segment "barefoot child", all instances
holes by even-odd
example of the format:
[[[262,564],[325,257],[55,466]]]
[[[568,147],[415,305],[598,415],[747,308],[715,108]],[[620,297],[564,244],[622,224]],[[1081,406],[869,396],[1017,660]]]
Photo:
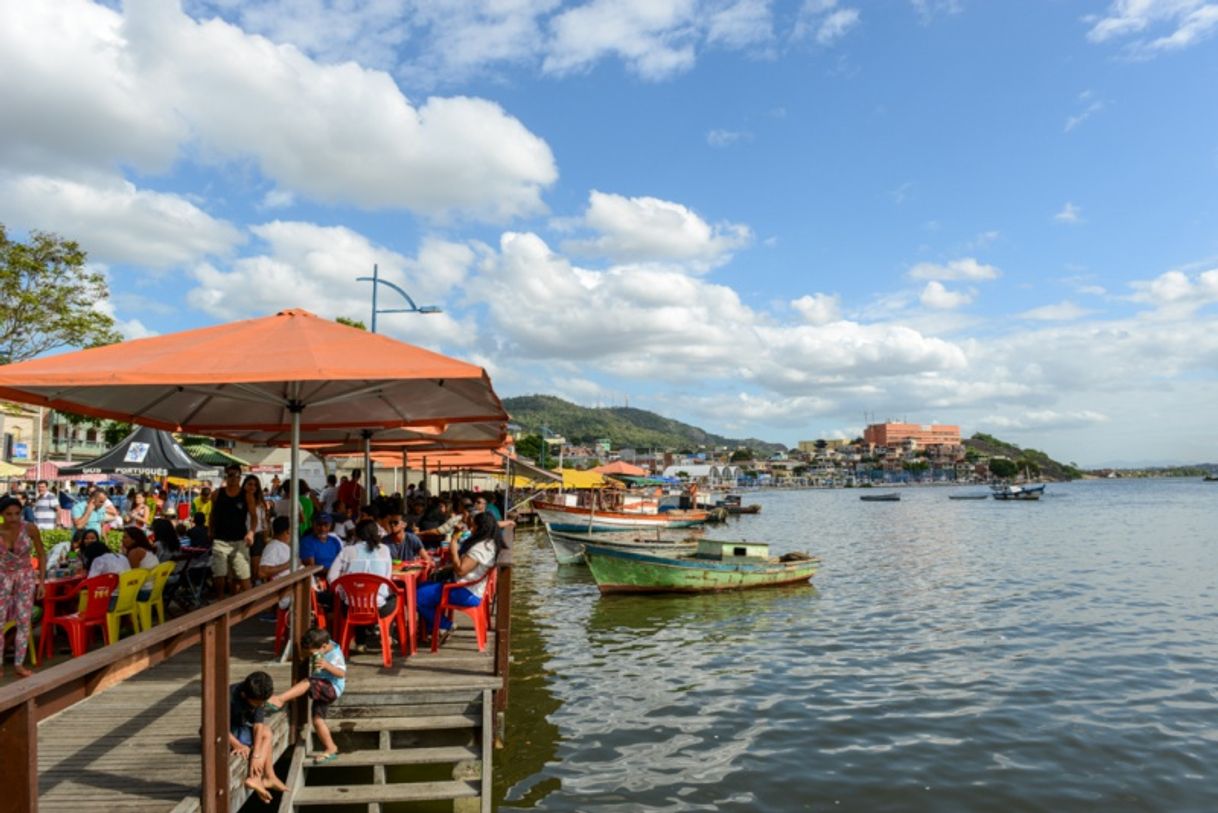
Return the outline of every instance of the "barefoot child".
[[[268,789],[284,791],[288,788],[275,775],[272,760],[272,732],[264,721],[267,710],[266,704],[273,691],[273,680],[266,672],[259,671],[248,674],[242,682],[230,685],[230,726],[229,741],[230,751],[248,761],[248,776],[244,783],[246,787],[255,792],[263,802],[270,802],[272,798]]]
[[[315,732],[324,749],[322,753],[314,756],[314,763],[319,764],[331,761],[336,758],[338,751],[326,722],[329,706],[339,698],[345,689],[346,664],[341,650],[331,639],[327,631],[311,627],[302,637],[300,645],[302,655],[310,658],[310,677],[297,683],[281,695],[272,696],[267,705],[269,711],[274,712],[282,708],[290,701],[308,694],[312,701],[312,720]]]

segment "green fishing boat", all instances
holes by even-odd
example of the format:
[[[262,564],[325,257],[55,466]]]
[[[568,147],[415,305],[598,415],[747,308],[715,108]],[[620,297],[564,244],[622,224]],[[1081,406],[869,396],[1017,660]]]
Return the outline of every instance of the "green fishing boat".
[[[819,567],[819,559],[804,553],[790,553],[780,557],[769,557],[768,544],[738,541],[699,540],[697,552],[689,555],[672,557],[609,548],[590,543],[584,545],[584,556],[601,593],[636,592],[649,593],[672,592],[706,592],[767,587],[808,581]]]

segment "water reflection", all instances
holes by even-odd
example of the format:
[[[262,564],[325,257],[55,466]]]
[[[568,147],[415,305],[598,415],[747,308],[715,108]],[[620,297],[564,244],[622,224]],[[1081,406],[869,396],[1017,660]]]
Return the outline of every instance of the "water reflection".
[[[908,489],[900,503],[867,505],[847,491],[759,495],[764,510],[713,534],[769,540],[776,552],[807,548],[825,560],[814,587],[699,596],[600,596],[584,568],[556,568],[544,540],[518,569],[509,758],[496,771],[510,806],[568,811],[625,810],[1207,810],[1215,808],[1209,768],[1218,758],[1215,632],[1218,628],[1218,513],[1212,485],[1122,481],[1049,487],[1070,497],[1031,503],[947,501],[945,489]]]

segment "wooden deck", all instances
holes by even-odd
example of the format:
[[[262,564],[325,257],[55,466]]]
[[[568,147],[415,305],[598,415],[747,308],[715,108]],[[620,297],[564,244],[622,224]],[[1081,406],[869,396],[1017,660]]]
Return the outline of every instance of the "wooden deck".
[[[39,811],[46,812],[94,810],[186,813],[198,808],[201,768],[200,746],[201,694],[199,649],[193,648],[39,723]],[[456,633],[436,655],[424,650],[408,660],[396,655],[393,667],[383,668],[379,652],[351,656],[347,694],[364,695],[405,690],[498,689],[501,680],[493,676],[494,633],[485,653],[478,653],[468,625]],[[279,689],[289,681],[289,667],[272,660],[273,623],[252,619],[232,628],[231,683],[258,668],[270,673]],[[286,748],[287,715],[274,715],[277,756]],[[242,777],[234,770],[232,789],[237,794]],[[336,731],[352,725],[354,721],[334,720]]]

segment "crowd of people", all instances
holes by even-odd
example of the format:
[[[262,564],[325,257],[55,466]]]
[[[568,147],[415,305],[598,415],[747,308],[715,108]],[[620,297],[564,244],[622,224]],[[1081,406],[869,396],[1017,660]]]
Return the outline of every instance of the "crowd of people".
[[[274,477],[266,489],[258,475],[243,473],[239,464],[228,465],[221,485],[192,491],[170,487],[146,491],[96,487],[74,494],[56,490],[46,481],[37,481],[31,494],[18,489],[0,499],[0,624],[16,621],[13,657],[17,673],[24,676],[30,621],[48,572],[75,572],[89,577],[176,562],[171,587],[166,588],[166,607],[176,594],[184,610],[201,601],[207,592],[217,599],[249,589],[253,584],[287,575],[291,566],[291,486]],[[323,566],[327,583],[352,572],[389,576],[396,561],[421,560],[430,563],[443,550],[449,551],[450,579],[476,581],[492,568],[502,541],[503,498],[501,491],[429,494],[422,485],[409,484],[404,494],[382,495],[374,478],[371,496],[363,486],[357,469],[346,476],[330,475],[320,492],[300,479],[297,515],[301,534],[299,552],[301,564]],[[442,584],[421,584],[417,599],[424,630],[431,630]],[[483,584],[451,590],[450,601],[470,607],[481,602]],[[70,538],[45,549],[42,534],[58,528],[72,532]],[[387,592],[377,600],[386,617],[396,609],[396,596]],[[109,531],[121,531],[121,542],[114,551],[106,541]],[[324,607],[336,598],[324,589],[318,594]]]

